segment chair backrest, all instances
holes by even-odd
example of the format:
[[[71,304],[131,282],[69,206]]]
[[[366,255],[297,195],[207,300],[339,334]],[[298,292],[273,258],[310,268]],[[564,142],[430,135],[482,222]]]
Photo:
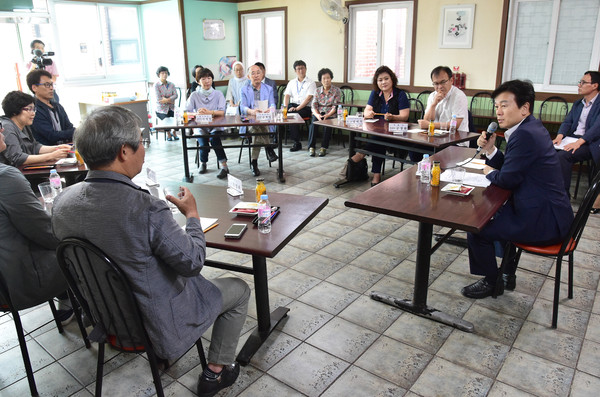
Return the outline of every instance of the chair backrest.
[[[421,101],[425,108],[427,106],[428,98],[432,91],[426,90],[419,93],[416,98]]]
[[[597,172],[584,197],[576,214],[570,229],[561,247],[560,255],[564,255],[564,252],[567,252],[571,250],[575,250],[577,246],[584,229],[594,202],[600,191],[600,172]],[[572,240],[575,245],[569,245]]]
[[[474,117],[482,116],[487,117],[494,117],[494,102],[492,98],[491,93],[486,91],[483,91],[475,93],[471,99],[469,109],[472,113]]]
[[[564,120],[567,115],[568,111],[568,102],[563,98],[559,96],[552,96],[543,101],[541,105],[540,109],[538,113],[538,119],[543,122],[547,122],[560,123]]]
[[[176,87],[176,90],[178,94],[178,107],[181,107],[181,100],[182,96],[181,93],[181,89],[180,87]]]
[[[342,95],[342,102],[346,103],[350,103],[354,101],[354,92],[352,87],[347,85],[344,85],[340,87],[340,88]]]
[[[419,120],[423,118],[424,111],[424,107],[422,102],[416,98],[409,98],[410,110],[408,122],[415,123]]]
[[[283,106],[284,104],[284,93],[287,86],[288,85],[282,84],[277,87],[277,94],[279,102],[279,107]]]
[[[99,249],[88,241],[74,238],[69,238],[62,241],[57,248],[57,259],[71,289],[75,294],[94,327],[100,326],[104,334],[98,341],[108,342],[116,348],[125,351],[140,351],[145,350],[154,355],[153,351],[144,327],[141,313],[126,277],[119,267],[106,255]]]

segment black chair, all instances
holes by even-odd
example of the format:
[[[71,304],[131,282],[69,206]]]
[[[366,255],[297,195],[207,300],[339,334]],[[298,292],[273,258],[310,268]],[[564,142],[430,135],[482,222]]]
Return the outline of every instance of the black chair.
[[[562,260],[564,256],[568,256],[568,298],[573,299],[573,288],[574,254],[589,216],[594,202],[600,191],[600,173],[595,176],[592,183],[586,193],[568,232],[562,242],[553,245],[545,246],[539,246],[527,244],[516,243],[508,243],[506,247],[503,259],[500,267],[497,285],[503,281],[502,276],[509,263],[512,263],[514,268],[518,267],[518,262],[523,251],[540,256],[554,258],[556,261],[554,280],[555,281],[552,317],[552,328],[557,328],[558,308],[560,291]],[[517,250],[513,258],[514,249],[510,249],[510,244],[513,244]],[[496,290],[494,297],[498,294]]]
[[[340,88],[342,95],[342,102],[345,103],[350,104],[348,103],[353,103],[354,99],[354,92],[352,87],[347,85],[344,85],[340,87]],[[348,110],[348,114],[351,114],[352,108],[355,108],[349,105]]]
[[[418,120],[423,118],[424,112],[424,106],[422,102],[418,99],[416,98],[409,98],[410,110],[408,122],[411,123],[416,123]]]
[[[563,97],[557,96],[552,96],[543,101],[538,112],[538,118],[550,133],[553,138],[558,131],[560,125],[564,120],[568,112],[568,102]]]
[[[178,94],[178,107],[181,107],[181,100],[182,96],[181,93],[181,89],[180,87],[176,87],[176,90]]]
[[[284,105],[284,93],[287,86],[286,84],[282,84],[277,87],[277,95],[279,103],[279,108]]]
[[[478,130],[485,130],[490,120],[495,119],[494,101],[493,100],[490,92],[482,91],[473,95],[470,102],[469,109],[476,123],[474,133]]]
[[[27,378],[30,390],[32,396],[39,396],[38,392],[28,351],[25,337],[49,323],[45,323],[34,330],[25,334],[23,328],[19,313],[13,304],[11,299],[7,281],[0,270],[0,312],[11,313],[15,326]],[[69,290],[68,292],[82,336],[85,342],[86,347],[89,348],[90,344],[87,338],[87,334],[82,322],[78,306],[72,303],[76,302]],[[62,334],[64,330],[62,324],[57,318],[57,310],[53,300],[51,298],[48,302],[59,333]],[[44,303],[40,301],[38,304]],[[21,307],[21,310],[26,309]],[[37,305],[32,305],[32,307]]]
[[[123,352],[140,354],[146,351],[158,397],[164,397],[158,365],[160,359],[156,355],[147,334],[141,313],[126,276],[116,264],[99,249],[88,241],[73,238],[69,238],[62,241],[57,249],[58,261],[71,289],[82,304],[83,309],[95,328],[92,333],[94,341],[99,342],[98,353],[95,397],[101,396],[102,386],[105,342],[114,348]],[[206,361],[200,337],[196,343],[202,367],[206,368]]]
[[[432,91],[426,90],[424,91],[423,91],[418,94],[416,99],[420,100],[422,104],[426,107],[428,102],[428,98]]]

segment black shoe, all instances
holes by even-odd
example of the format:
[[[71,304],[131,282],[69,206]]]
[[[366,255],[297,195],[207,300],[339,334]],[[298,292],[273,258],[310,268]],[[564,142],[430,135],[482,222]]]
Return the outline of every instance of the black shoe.
[[[201,163],[201,165],[199,171],[200,174],[205,174],[207,171],[207,167],[206,163]]]
[[[298,151],[302,149],[302,146],[300,142],[295,142],[290,149],[290,152],[294,152]]]
[[[596,214],[600,213],[600,208],[593,208],[590,210],[590,214]]]
[[[216,379],[211,379],[201,374],[199,378],[197,391],[198,397],[210,397],[215,395],[221,390],[234,384],[239,375],[240,367],[238,363],[234,362],[233,364],[225,366],[219,375]]]
[[[252,160],[251,163],[251,169],[254,176],[258,176],[260,175],[260,171],[257,164],[257,160]]]
[[[504,289],[513,291],[516,287],[516,275],[513,275],[503,274]]]
[[[74,310],[72,309],[60,309],[58,310],[57,311],[57,318],[61,323],[64,326],[68,325],[74,318]]]
[[[227,178],[227,176],[229,172],[227,168],[222,168],[218,175],[217,176],[218,179],[223,179]]]
[[[278,157],[273,148],[269,147],[266,147],[265,150],[267,158],[270,162],[274,162],[278,160]]]
[[[474,299],[481,299],[490,296],[492,296],[496,287],[487,282],[484,277],[476,282],[461,289],[461,292],[463,296]],[[499,289],[498,295],[502,295],[504,291],[504,286],[502,283]]]
[[[373,187],[379,184],[381,182],[371,182],[371,187]]]

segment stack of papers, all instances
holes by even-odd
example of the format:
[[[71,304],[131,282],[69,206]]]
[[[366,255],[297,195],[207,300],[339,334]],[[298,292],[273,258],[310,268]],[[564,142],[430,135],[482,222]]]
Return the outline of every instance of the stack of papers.
[[[554,145],[555,149],[560,150],[564,150],[564,146],[565,146],[568,144],[576,142],[579,138],[571,137],[564,137],[559,145]]]
[[[219,218],[208,218],[200,217],[200,221],[203,232],[206,232],[219,224],[217,222]]]
[[[466,172],[464,178],[463,183],[471,186],[482,187],[488,187],[491,183],[486,177],[485,175],[476,173],[472,173]],[[452,182],[452,174],[450,168],[441,174],[440,179],[443,182]]]
[[[466,159],[461,162],[457,163],[458,166],[461,166],[467,168],[480,169],[484,169],[485,165],[485,160],[481,159]]]

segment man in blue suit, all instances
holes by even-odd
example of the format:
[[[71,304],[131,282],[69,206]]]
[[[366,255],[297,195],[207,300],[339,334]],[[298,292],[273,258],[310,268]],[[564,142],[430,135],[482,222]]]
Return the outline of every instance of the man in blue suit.
[[[468,233],[468,245],[470,272],[485,277],[460,290],[464,296],[477,299],[493,295],[498,272],[493,241],[507,241],[545,245],[558,242],[568,231],[573,219],[573,213],[562,180],[556,177],[560,171],[559,161],[548,132],[540,121],[531,116],[535,98],[533,86],[527,82],[515,80],[503,83],[493,93],[499,127],[506,129],[505,135],[507,146],[504,154],[495,148],[495,133],[487,141],[483,132],[477,143],[487,157],[484,172],[492,184],[513,191],[511,196],[479,234]],[[514,289],[514,269],[510,269],[511,285],[507,289]],[[504,292],[504,284],[499,288],[499,295]]]
[[[560,144],[564,137],[570,137],[579,138],[575,142],[565,145],[564,150],[559,152],[559,158],[561,165],[563,178],[567,193],[569,192],[573,164],[593,158],[596,165],[600,164],[600,102],[598,94],[600,87],[600,73],[596,71],[587,71],[578,83],[578,93],[584,97],[573,104],[572,108],[561,125],[556,138],[553,142],[556,145]]]
[[[272,88],[268,85],[262,82],[264,76],[260,67],[256,65],[252,65],[249,69],[250,83],[242,87],[241,94],[241,103],[240,108],[242,115],[255,115],[260,112],[268,112],[270,107],[275,106]],[[251,169],[254,176],[260,176],[260,171],[257,162],[260,152],[260,146],[253,146],[251,154]],[[268,145],[270,139],[265,135],[254,136],[254,143]],[[264,133],[269,132],[267,127],[261,126],[249,127],[249,133]],[[276,161],[278,158],[272,148],[266,145],[265,150],[270,161]],[[267,109],[259,110],[257,104],[258,101],[267,101]]]

